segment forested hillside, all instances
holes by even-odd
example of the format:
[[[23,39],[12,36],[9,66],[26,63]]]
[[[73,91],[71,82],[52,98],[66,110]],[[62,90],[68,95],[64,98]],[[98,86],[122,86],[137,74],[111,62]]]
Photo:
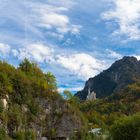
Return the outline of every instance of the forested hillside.
[[[87,101],[82,103],[80,107],[81,107],[81,111],[84,112],[92,125],[93,129],[95,127],[103,127],[101,126],[110,127],[112,124],[113,126],[114,121],[120,118],[120,117],[129,116],[130,116],[136,113],[140,112],[140,81],[138,82],[130,85],[123,90],[118,93],[112,95],[102,99],[98,99],[93,101]]]
[[[19,140],[34,140],[38,139],[42,137],[54,138],[59,137],[69,137],[73,134],[74,130],[81,130],[86,128],[86,123],[82,114],[66,101],[58,94],[56,81],[55,77],[52,73],[48,72],[49,73],[43,73],[40,68],[36,64],[29,61],[26,59],[18,66],[20,67],[16,68],[6,62],[0,61],[0,140],[12,140],[10,139]]]

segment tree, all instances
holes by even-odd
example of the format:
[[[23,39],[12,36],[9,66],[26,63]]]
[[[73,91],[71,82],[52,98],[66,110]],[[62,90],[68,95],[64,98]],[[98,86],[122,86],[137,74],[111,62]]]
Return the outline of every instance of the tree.
[[[30,73],[31,71],[32,64],[30,62],[26,57],[23,62],[19,64],[19,68],[20,70],[25,72],[26,73]]]
[[[68,90],[64,90],[63,95],[64,98],[72,105],[78,108],[79,108],[80,104],[79,99],[75,96],[69,91]]]
[[[26,58],[23,60],[24,61],[19,64],[19,69],[27,74],[31,76],[42,77],[43,77],[43,73],[36,63],[31,62]]]
[[[46,75],[45,73],[45,79],[48,85],[48,89],[51,91],[54,90],[56,92],[57,87],[56,80],[55,76],[50,72],[49,71]]]

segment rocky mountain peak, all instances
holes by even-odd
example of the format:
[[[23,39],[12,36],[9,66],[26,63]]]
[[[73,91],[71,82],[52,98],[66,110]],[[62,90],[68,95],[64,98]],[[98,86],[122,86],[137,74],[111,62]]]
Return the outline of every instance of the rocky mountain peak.
[[[98,75],[94,77],[89,79],[86,83],[84,89],[81,91],[77,92],[76,96],[80,98],[82,100],[86,100],[88,94],[88,90],[90,87],[91,91],[92,91],[96,93],[97,98],[100,98],[105,97],[112,94],[112,93],[117,92],[123,89],[129,84],[133,83],[140,79],[140,61],[136,60],[138,59],[132,56],[126,56],[112,64],[111,67],[106,70],[102,72]]]

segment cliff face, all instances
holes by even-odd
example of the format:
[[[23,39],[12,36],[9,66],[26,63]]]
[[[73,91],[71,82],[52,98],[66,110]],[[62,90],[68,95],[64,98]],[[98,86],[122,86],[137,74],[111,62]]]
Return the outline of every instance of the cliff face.
[[[52,100],[48,100],[41,98],[38,100],[40,105],[42,106],[45,113],[45,120],[44,124],[45,132],[44,130],[45,135],[43,136],[47,136],[49,138],[64,137],[68,137],[72,136],[75,130],[79,130],[85,129],[87,128],[85,120],[79,115],[80,112],[75,111],[75,108],[74,108],[68,103],[63,99],[59,97],[54,96],[50,99]]]
[[[133,83],[140,79],[140,61],[139,61],[134,57],[124,57],[120,60],[119,60],[112,64],[112,66],[108,69],[104,71],[98,75],[93,78],[91,78],[87,81],[83,90],[76,93],[78,94],[74,95],[78,97],[82,100],[86,100],[88,94],[88,90],[94,91],[96,94],[97,98],[102,98],[112,94],[112,93],[117,92],[123,89],[129,84]]]

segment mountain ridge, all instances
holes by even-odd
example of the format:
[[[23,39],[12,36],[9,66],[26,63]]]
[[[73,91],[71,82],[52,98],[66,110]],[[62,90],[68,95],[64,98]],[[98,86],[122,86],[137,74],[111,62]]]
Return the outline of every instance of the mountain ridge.
[[[121,59],[116,61],[106,70],[105,70],[96,76],[92,78],[88,78],[90,79],[86,81],[85,86],[83,90],[77,92],[75,95],[76,96],[82,100],[86,100],[88,93],[89,88],[90,90],[95,92],[97,96],[97,98],[102,98],[110,95],[113,93],[119,92],[119,91],[123,89],[128,85],[137,82],[140,78],[140,61],[138,61],[136,57],[132,56],[125,56]]]

